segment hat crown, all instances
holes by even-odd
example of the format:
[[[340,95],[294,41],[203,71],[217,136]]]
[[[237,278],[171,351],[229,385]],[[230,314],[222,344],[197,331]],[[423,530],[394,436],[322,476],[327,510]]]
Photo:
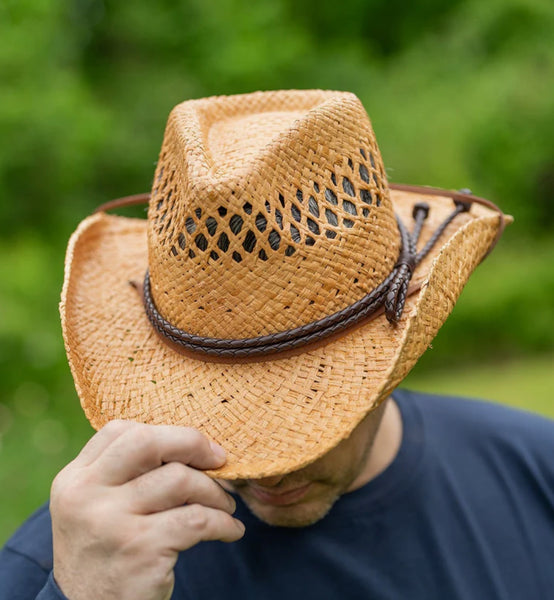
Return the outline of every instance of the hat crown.
[[[176,327],[202,337],[237,338],[256,337],[301,326],[343,309],[373,290],[390,272],[398,256],[400,242],[382,160],[369,120],[360,100],[351,93],[314,90],[266,92],[188,101],[176,106],[169,116],[151,195],[148,232],[149,264],[153,298],[160,313]]]

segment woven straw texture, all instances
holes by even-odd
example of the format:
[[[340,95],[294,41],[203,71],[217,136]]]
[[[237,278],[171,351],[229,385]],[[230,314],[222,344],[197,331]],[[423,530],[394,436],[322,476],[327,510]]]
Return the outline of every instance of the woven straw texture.
[[[267,334],[305,324],[344,308],[385,279],[398,257],[399,241],[380,154],[366,113],[359,100],[352,93],[314,92],[275,92],[192,101],[177,106],[170,115],[155,178],[149,216],[150,271],[153,296],[161,315],[182,330],[207,337],[238,338]]]
[[[246,338],[286,330],[322,318],[348,306],[375,288],[390,272],[398,256],[400,245],[395,213],[410,225],[413,204],[423,200],[432,207],[418,245],[422,247],[439,223],[453,210],[452,199],[390,190],[369,120],[359,100],[350,93],[315,91],[279,91],[188,101],[176,107],[170,115],[155,176],[147,221],[98,213],[82,222],[69,242],[61,310],[65,343],[78,394],[88,419],[97,430],[113,418],[194,426],[225,447],[229,456],[226,466],[211,475],[230,479],[263,477],[297,470],[330,450],[398,385],[428,346],[453,307],[467,279],[487,251],[498,230],[499,214],[477,204],[452,222],[434,248],[415,271],[413,281],[422,284],[420,292],[409,297],[400,324],[392,327],[383,316],[347,332],[338,340],[291,357],[232,364],[178,354],[157,336],[145,315],[142,300],[129,281],[141,281],[149,266],[154,300],[161,314],[180,329],[205,337]]]

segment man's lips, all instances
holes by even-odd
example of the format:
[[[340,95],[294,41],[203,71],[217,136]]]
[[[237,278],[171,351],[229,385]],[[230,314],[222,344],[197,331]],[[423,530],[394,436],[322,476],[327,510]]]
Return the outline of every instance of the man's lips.
[[[257,500],[266,504],[277,506],[284,506],[292,504],[300,500],[307,492],[312,484],[310,482],[300,487],[285,491],[277,490],[271,491],[270,489],[250,484],[248,489]]]

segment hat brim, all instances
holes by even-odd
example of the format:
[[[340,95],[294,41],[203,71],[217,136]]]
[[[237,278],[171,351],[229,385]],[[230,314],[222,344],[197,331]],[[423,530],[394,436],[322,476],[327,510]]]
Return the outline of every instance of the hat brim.
[[[148,263],[146,221],[98,213],[83,220],[69,242],[60,310],[66,350],[76,387],[85,414],[96,430],[115,418],[155,424],[172,424],[195,427],[226,448],[228,459],[224,467],[208,474],[225,479],[257,478],[293,472],[323,456],[349,434],[368,413],[379,405],[408,373],[431,342],[452,309],[469,276],[487,252],[497,233],[500,220],[498,213],[483,206],[473,205],[470,213],[461,214],[448,227],[432,251],[415,270],[413,281],[422,285],[419,291],[408,298],[401,321],[392,327],[383,315],[350,331],[327,344],[293,356],[249,363],[228,364],[185,356],[166,345],[154,331],[145,314],[140,295],[128,282],[142,280]],[[430,218],[421,235],[423,244],[437,224],[452,210],[452,199],[391,190],[394,211],[408,223],[414,202],[425,201],[431,206]]]

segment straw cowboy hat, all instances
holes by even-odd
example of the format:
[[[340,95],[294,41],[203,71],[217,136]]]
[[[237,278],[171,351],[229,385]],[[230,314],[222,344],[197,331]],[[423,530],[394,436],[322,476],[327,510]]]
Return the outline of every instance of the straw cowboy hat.
[[[351,93],[315,90],[265,92],[191,100],[176,106],[169,116],[145,220],[107,214],[112,204],[82,221],[69,241],[60,309],[66,350],[81,404],[92,425],[98,429],[113,418],[196,427],[223,446],[229,455],[227,465],[210,475],[229,479],[252,478],[288,473],[311,463],[336,445],[401,382],[430,343],[452,309],[468,277],[498,239],[507,218],[492,204],[467,194],[421,187],[389,185],[368,116],[358,98]]]

